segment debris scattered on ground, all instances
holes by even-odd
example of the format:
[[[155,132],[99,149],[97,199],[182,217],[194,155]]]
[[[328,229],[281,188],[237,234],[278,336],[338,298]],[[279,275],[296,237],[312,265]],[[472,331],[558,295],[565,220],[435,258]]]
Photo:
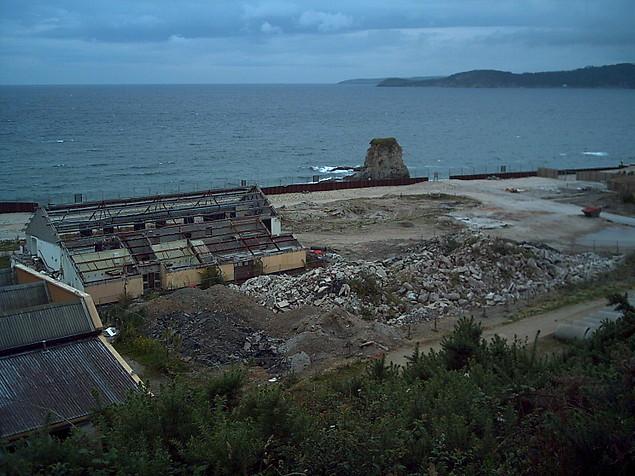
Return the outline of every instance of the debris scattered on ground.
[[[306,306],[294,311],[277,314],[269,324],[270,333],[286,339],[281,349],[288,357],[291,371],[297,373],[307,368],[326,364],[333,359],[375,355],[379,352],[386,351],[402,343],[403,335],[402,330],[381,322],[363,319],[339,308],[325,311],[319,308]]]
[[[283,342],[265,333],[263,324],[271,314],[268,310],[222,286],[214,286],[205,291],[194,288],[185,288],[152,301],[145,306],[148,317],[147,330],[148,335],[163,341],[180,354],[183,359],[210,366],[215,366],[251,360],[272,372],[278,372],[286,369],[285,356],[280,354],[279,349]]]
[[[276,315],[270,310],[260,305],[252,298],[229,287],[218,285],[205,290],[194,288],[185,288],[143,304],[147,317],[146,334],[166,343],[171,350],[178,352],[184,360],[215,367],[233,363],[254,363],[263,367],[271,374],[279,374],[287,372],[300,373],[310,369],[317,369],[335,359],[371,355],[379,351],[395,347],[402,337],[401,331],[382,323],[363,320],[360,316],[352,315],[341,309],[327,311],[309,306]],[[362,343],[370,341],[376,345],[361,347]]]
[[[334,201],[327,204],[321,204],[310,201],[304,201],[285,208],[282,217],[284,224],[298,233],[311,232],[318,232],[322,233],[326,231],[347,233],[353,230],[372,225],[395,223],[406,221],[421,223],[436,223],[437,219],[451,211],[474,207],[478,202],[466,197],[460,197],[437,192],[428,194],[416,195],[386,195],[382,197]]]
[[[487,217],[470,217],[455,215],[451,215],[454,219],[460,222],[470,229],[475,231],[482,230],[488,230],[504,228],[508,227],[509,223],[500,220],[494,219]]]
[[[330,257],[332,262],[329,266],[315,269],[301,275],[269,275],[252,278],[240,286],[230,285],[235,289],[254,297],[261,304],[277,313],[284,313],[308,304],[324,309],[340,308],[368,319],[377,319],[392,324],[402,324],[435,318],[451,312],[506,304],[564,285],[583,281],[614,268],[621,257],[601,257],[593,253],[569,255],[543,245],[516,242],[488,237],[482,234],[467,232],[425,241],[398,256],[382,261],[348,261],[336,255]]]

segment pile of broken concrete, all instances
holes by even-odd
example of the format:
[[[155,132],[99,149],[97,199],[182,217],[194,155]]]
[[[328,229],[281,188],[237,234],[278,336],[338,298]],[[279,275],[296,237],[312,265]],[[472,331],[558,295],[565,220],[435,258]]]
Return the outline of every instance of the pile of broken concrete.
[[[400,255],[381,261],[349,261],[336,256],[329,266],[312,270],[298,276],[270,275],[255,277],[234,288],[253,297],[261,304],[276,312],[283,312],[309,304],[325,309],[342,308],[352,313],[394,324],[402,324],[435,318],[454,311],[502,305],[565,285],[591,279],[614,268],[620,262],[621,257],[602,257],[592,253],[567,254],[541,244],[521,243],[489,237],[479,233],[466,232],[461,234],[424,241]]]

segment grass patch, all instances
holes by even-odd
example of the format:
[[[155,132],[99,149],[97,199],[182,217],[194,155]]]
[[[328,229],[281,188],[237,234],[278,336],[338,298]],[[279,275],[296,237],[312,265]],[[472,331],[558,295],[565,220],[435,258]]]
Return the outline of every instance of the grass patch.
[[[174,336],[165,336],[164,340],[155,339],[144,335],[142,330],[147,316],[142,312],[133,311],[122,305],[118,305],[108,310],[107,321],[113,323],[120,330],[120,335],[114,345],[119,352],[137,361],[145,367],[149,372],[154,373],[171,375],[184,371],[185,365],[178,355],[177,349],[180,343]]]
[[[6,256],[1,256],[0,259],[0,269],[7,268],[11,267],[10,266],[10,257]]]
[[[138,362],[152,372],[164,374],[175,374],[181,372],[184,368],[184,363],[174,354],[160,341],[149,337],[141,336],[138,336],[115,343],[115,347],[120,353],[130,357]]]
[[[19,249],[19,241],[15,240],[0,240],[0,251],[14,251]]]
[[[397,140],[393,137],[387,137],[385,138],[373,138],[370,142],[371,145],[376,146],[388,146],[397,145]]]

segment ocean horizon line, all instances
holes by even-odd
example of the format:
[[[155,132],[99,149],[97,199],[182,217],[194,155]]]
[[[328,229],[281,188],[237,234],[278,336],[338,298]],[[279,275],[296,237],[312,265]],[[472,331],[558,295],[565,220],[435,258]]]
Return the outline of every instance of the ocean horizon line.
[[[299,86],[304,85],[309,86],[332,85],[337,85],[337,82],[319,82],[311,83],[307,82],[287,83],[246,82],[242,83],[209,83],[205,82],[197,83],[190,83],[38,83],[20,84],[0,83],[0,87],[51,87],[88,86]]]

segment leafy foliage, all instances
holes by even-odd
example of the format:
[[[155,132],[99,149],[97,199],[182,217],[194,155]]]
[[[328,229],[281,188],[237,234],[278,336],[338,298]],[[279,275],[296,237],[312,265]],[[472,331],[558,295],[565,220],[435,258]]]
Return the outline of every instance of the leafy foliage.
[[[11,474],[342,474],[517,475],[562,474],[634,474],[635,465],[635,314],[620,295],[611,299],[622,306],[624,318],[605,324],[589,341],[571,347],[563,354],[547,358],[537,358],[534,345],[498,338],[483,340],[481,327],[470,319],[462,319],[437,352],[425,354],[416,349],[401,369],[379,358],[362,367],[344,369],[299,382],[288,388],[267,386],[254,388],[245,383],[244,373],[238,368],[199,384],[177,380],[161,389],[155,397],[141,392],[130,396],[124,404],[103,410],[96,421],[96,435],[74,433],[64,440],[41,433],[0,453],[0,472]]]
[[[224,277],[222,272],[219,267],[215,266],[210,266],[201,271],[201,278],[200,289],[207,289],[214,285],[220,284],[224,284]]]
[[[377,304],[381,303],[382,289],[375,276],[369,273],[360,273],[358,276],[350,280],[349,284],[351,288],[362,300]]]
[[[173,373],[181,370],[182,364],[174,351],[179,349],[180,341],[180,336],[172,332],[165,332],[161,340],[145,336],[142,329],[146,318],[143,309],[133,310],[120,304],[109,309],[105,315],[107,322],[111,322],[119,329],[120,333],[115,345],[118,351],[137,360],[151,371],[162,373]]]

